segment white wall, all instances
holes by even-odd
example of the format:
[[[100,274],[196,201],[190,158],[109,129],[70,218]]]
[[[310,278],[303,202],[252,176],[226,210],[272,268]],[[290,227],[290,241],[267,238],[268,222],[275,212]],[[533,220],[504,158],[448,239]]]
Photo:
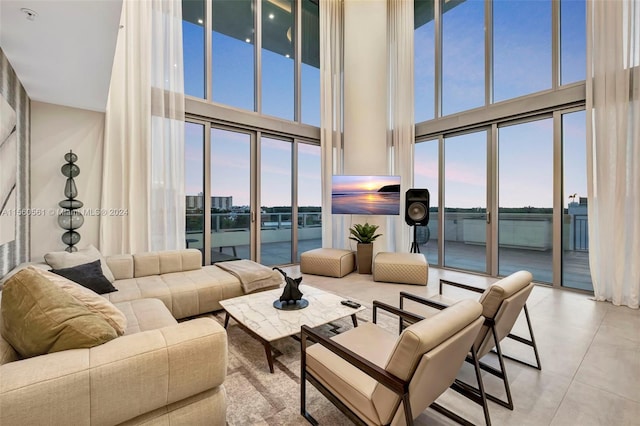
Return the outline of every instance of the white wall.
[[[64,155],[71,150],[78,155],[79,176],[75,180],[78,192],[78,199],[84,203],[83,209],[99,209],[102,177],[102,151],[105,113],[91,111],[38,102],[31,102],[31,208],[45,211],[45,215],[32,215],[31,220],[31,261],[40,261],[46,252],[64,250],[65,246],[61,239],[64,230],[57,224],[57,216],[49,213],[50,209],[60,210],[58,202],[65,199],[64,190],[66,178],[61,172],[61,167],[65,163]],[[82,236],[77,247],[82,248],[90,244],[98,247],[99,229],[99,216],[85,215],[84,225],[76,231]]]
[[[374,175],[388,173],[387,164],[386,134],[387,120],[387,103],[386,0],[352,0],[344,2],[344,169],[346,174]]]
[[[344,173],[356,175],[389,175],[387,141],[387,43],[386,39],[387,21],[387,0],[349,0],[344,3]],[[387,216],[365,216],[355,215],[347,222],[348,226],[366,221],[380,226],[379,231],[384,235],[374,243],[374,252],[387,251]]]

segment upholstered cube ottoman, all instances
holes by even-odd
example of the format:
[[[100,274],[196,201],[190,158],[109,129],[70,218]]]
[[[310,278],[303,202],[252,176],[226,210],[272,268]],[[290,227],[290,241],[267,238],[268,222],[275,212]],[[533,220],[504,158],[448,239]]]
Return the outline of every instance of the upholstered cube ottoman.
[[[380,252],[375,257],[373,263],[373,280],[378,281],[408,284],[427,285],[428,275],[428,264],[424,255],[419,253],[408,253]]]
[[[300,257],[300,271],[303,273],[341,278],[355,269],[355,253],[350,250],[327,248],[318,248],[302,253]]]

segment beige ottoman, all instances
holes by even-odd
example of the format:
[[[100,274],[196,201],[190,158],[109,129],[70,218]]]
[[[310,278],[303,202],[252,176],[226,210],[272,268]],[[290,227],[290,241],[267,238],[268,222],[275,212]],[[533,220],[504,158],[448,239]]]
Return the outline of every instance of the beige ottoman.
[[[300,271],[303,273],[335,277],[339,278],[355,270],[355,253],[350,250],[327,248],[319,248],[313,250],[307,251],[301,254],[300,259]]]
[[[376,281],[423,285],[427,285],[428,277],[428,264],[424,255],[419,253],[408,253],[380,252],[375,257],[373,263],[373,280]]]

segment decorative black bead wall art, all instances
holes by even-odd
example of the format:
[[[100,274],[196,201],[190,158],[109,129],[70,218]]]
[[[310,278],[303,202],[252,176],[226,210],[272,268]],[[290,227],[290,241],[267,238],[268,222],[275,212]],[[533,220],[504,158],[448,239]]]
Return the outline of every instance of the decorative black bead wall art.
[[[63,157],[67,162],[62,166],[61,171],[63,175],[67,178],[64,190],[64,195],[68,198],[59,202],[59,206],[65,210],[58,217],[58,222],[61,227],[66,230],[61,237],[63,242],[68,246],[65,250],[68,252],[73,252],[77,251],[76,245],[80,240],[80,234],[74,230],[81,227],[84,222],[84,218],[81,212],[77,210],[83,207],[83,203],[75,199],[77,196],[77,189],[74,178],[78,176],[80,172],[80,168],[75,164],[78,156],[71,151]]]

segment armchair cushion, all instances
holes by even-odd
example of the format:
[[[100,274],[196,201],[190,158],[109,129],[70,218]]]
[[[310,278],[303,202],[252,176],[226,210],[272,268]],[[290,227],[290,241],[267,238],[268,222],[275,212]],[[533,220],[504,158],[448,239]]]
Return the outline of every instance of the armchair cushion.
[[[494,318],[503,301],[504,300],[510,297],[515,293],[523,288],[523,283],[529,283],[533,280],[531,274],[527,271],[518,271],[490,285],[480,298],[479,301],[483,306],[483,315],[487,318]]]
[[[320,382],[335,394],[355,412],[360,416],[378,425],[380,420],[372,398],[378,382],[348,362],[321,345],[316,344],[307,348],[307,368]],[[333,337],[332,340],[349,349],[379,366],[383,369],[398,337],[371,323],[364,323],[358,327]],[[394,396],[391,392],[389,404],[395,403]]]
[[[410,403],[416,410],[411,412],[416,415],[424,410],[453,383],[456,375],[469,349],[483,322],[481,304],[471,300],[464,300],[440,312],[432,318],[423,320],[405,329],[399,337],[375,324],[368,323],[331,338],[334,348],[326,341],[308,347],[302,352],[306,362],[305,371],[318,383],[337,398],[342,404],[367,424],[401,424],[404,418],[404,411],[400,396],[408,387]],[[354,354],[349,356],[338,355],[345,349]],[[362,369],[355,365],[367,361]],[[306,338],[303,334],[303,346]],[[375,367],[383,367],[378,371]]]
[[[117,332],[102,316],[91,311],[83,304],[55,284],[31,269],[25,269],[16,274],[5,283],[1,302],[2,324],[2,335],[22,357],[33,357],[47,353],[79,348],[88,348],[99,345],[117,337]]]
[[[466,327],[481,315],[481,305],[470,300],[463,300],[442,311],[437,315],[414,324],[404,330],[398,340],[391,356],[386,366],[387,371],[404,380],[411,377],[422,355],[429,351]]]

